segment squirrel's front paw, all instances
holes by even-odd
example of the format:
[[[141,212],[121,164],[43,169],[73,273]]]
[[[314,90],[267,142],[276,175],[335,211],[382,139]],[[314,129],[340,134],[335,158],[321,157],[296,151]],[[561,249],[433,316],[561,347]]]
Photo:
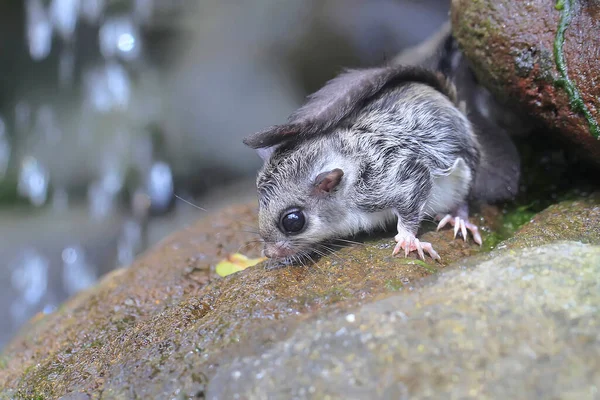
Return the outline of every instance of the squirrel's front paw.
[[[395,236],[395,240],[397,243],[392,254],[393,256],[399,253],[401,249],[405,249],[405,258],[411,252],[416,250],[418,253],[421,259],[425,260],[425,256],[424,251],[425,251],[435,260],[441,260],[441,258],[429,242],[422,242],[413,235],[404,233],[399,233]]]

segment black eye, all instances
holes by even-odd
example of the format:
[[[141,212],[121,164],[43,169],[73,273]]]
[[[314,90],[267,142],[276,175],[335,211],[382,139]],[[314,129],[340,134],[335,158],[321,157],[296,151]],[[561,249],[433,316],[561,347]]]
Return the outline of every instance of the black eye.
[[[303,212],[299,210],[294,210],[283,214],[280,222],[280,226],[283,232],[290,234],[298,233],[304,229],[306,222],[305,217]]]

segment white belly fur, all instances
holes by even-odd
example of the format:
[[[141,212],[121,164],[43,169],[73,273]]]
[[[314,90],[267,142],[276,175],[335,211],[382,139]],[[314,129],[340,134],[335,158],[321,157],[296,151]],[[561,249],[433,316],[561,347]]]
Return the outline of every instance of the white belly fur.
[[[458,158],[450,169],[439,175],[433,177],[433,185],[431,194],[429,199],[425,206],[425,214],[432,216],[441,213],[447,213],[453,211],[465,201],[467,197],[472,177],[470,169],[462,158]]]

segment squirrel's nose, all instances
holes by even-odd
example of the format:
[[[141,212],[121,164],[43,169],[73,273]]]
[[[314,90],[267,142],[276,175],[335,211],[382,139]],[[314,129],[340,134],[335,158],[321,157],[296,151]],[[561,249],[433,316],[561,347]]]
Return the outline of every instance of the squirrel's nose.
[[[279,242],[280,243],[266,243],[263,252],[264,256],[271,258],[277,258],[286,257],[292,255],[293,251],[283,246],[283,243]]]
[[[275,258],[277,257],[275,253],[276,253],[274,246],[271,244],[265,244],[263,251],[264,256],[270,258]]]

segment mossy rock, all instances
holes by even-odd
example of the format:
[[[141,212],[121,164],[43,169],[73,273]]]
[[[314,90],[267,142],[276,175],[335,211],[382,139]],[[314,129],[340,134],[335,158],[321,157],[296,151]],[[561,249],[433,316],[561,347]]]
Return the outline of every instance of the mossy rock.
[[[275,268],[260,264],[224,278],[214,272],[215,265],[230,254],[240,252],[254,258],[259,255],[255,237],[248,232],[248,225],[256,225],[256,206],[251,204],[227,208],[170,237],[138,259],[130,268],[117,270],[105,277],[97,286],[74,297],[53,313],[34,318],[0,356],[0,398],[86,398],[163,398],[204,396],[206,389],[220,369],[246,354],[259,354],[284,341],[307,321],[328,320],[331,315],[345,315],[382,298],[393,296],[408,296],[421,286],[424,278],[446,271],[449,264],[463,265],[470,256],[483,256],[483,250],[469,241],[453,240],[451,229],[438,232],[424,230],[422,238],[433,243],[445,263],[420,262],[413,257],[392,257],[392,233],[369,238],[362,244],[344,248],[307,266]],[[575,214],[592,219],[586,226],[599,226],[596,197],[590,197],[577,205],[564,208],[563,219]],[[495,220],[501,213],[488,207],[477,219],[486,235],[500,222]],[[595,241],[596,230],[584,228],[573,231],[581,235],[591,234],[590,244]],[[547,239],[561,239],[560,231]]]
[[[481,83],[491,89],[497,97],[511,105],[520,107],[546,126],[545,134],[550,130],[556,130],[584,149],[581,153],[600,165],[600,84],[600,3],[596,1],[574,0],[560,0],[556,2],[544,0],[523,1],[499,0],[453,0],[451,13],[454,34],[466,56],[470,60]]]
[[[309,266],[274,268],[261,264],[224,278],[215,273],[216,264],[231,254],[240,252],[252,257],[259,256],[259,249],[248,227],[256,225],[257,207],[253,204],[229,208],[171,236],[160,245],[141,257],[130,268],[113,271],[95,287],[72,298],[52,314],[37,316],[4,351],[0,373],[0,398],[55,398],[76,392],[84,392],[96,397],[101,393],[103,398],[160,397],[180,392],[191,393],[213,374],[214,363],[221,362],[223,351],[242,342],[250,348],[264,344],[248,341],[251,334],[269,324],[293,324],[324,309],[344,308],[388,293],[407,291],[415,282],[454,261],[482,251],[473,241],[453,240],[451,230],[424,233],[423,240],[431,241],[443,258],[443,263],[417,261],[414,254],[408,258],[391,256],[394,241],[391,233],[369,239],[364,244],[343,248]]]

